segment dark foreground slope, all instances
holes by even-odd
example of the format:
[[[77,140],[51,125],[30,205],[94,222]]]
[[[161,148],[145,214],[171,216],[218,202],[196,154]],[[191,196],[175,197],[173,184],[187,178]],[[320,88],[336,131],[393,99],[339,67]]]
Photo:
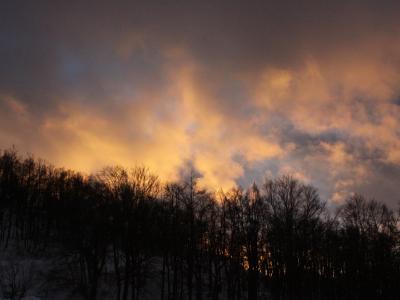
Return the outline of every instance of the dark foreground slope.
[[[237,188],[225,193],[212,194],[197,188],[194,176],[180,182],[161,185],[156,177],[143,168],[128,170],[118,167],[106,168],[98,174],[89,176],[53,167],[32,158],[21,158],[13,150],[1,152],[0,159],[0,287],[3,298],[20,299],[25,296],[34,296],[40,299],[197,299],[250,299],[400,299],[400,262],[397,214],[378,202],[356,195],[349,198],[336,214],[328,213],[315,188],[304,184],[288,176],[266,181],[262,187],[253,186],[246,190]]]

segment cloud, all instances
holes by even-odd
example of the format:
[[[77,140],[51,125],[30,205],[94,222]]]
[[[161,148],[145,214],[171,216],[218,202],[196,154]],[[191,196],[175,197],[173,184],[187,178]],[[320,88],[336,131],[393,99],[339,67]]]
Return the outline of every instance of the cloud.
[[[400,179],[399,87],[400,79],[400,25],[397,14],[400,8],[397,1],[387,1],[383,4],[375,1],[337,1],[328,3],[319,1],[287,2],[256,1],[251,3],[236,1],[210,3],[195,1],[161,3],[145,1],[86,4],[56,4],[52,1],[41,1],[34,4],[15,1],[6,4],[0,14],[0,109],[0,147],[5,148],[14,144],[22,151],[32,152],[56,164],[89,172],[97,170],[107,164],[145,164],[166,179],[173,180],[179,177],[183,166],[190,165],[201,174],[200,184],[205,187],[222,187],[226,189],[237,183],[246,185],[254,181],[261,183],[265,174],[276,175],[288,172],[318,187],[323,197],[338,203],[354,191],[380,196],[388,203],[395,203],[396,180]]]
[[[248,163],[281,157],[287,151],[271,136],[266,136],[251,122],[234,118],[218,110],[214,105],[216,101],[212,92],[202,88],[201,80],[197,79],[200,67],[194,62],[178,51],[172,59],[170,51],[165,52],[171,62],[164,66],[164,80],[169,84],[149,93],[145,90],[141,90],[131,99],[122,99],[114,103],[111,111],[102,106],[95,106],[91,103],[84,104],[84,99],[71,99],[59,102],[57,107],[34,123],[37,133],[34,140],[28,137],[32,145],[21,145],[21,148],[34,148],[37,154],[45,157],[55,164],[88,172],[93,172],[108,164],[120,164],[130,166],[137,164],[144,164],[159,174],[163,180],[173,180],[178,178],[180,169],[187,161],[191,161],[196,170],[202,174],[199,184],[204,187],[216,189],[221,187],[227,189],[235,185],[236,180],[243,175],[243,166],[235,159],[239,156]],[[20,124],[11,121],[17,129]]]
[[[260,73],[254,85],[253,101],[265,114],[266,118],[278,115],[284,120],[281,124],[289,123],[295,132],[301,132],[302,139],[299,146],[304,148],[305,139],[318,143],[318,148],[312,146],[301,155],[307,159],[308,167],[303,164],[301,168],[309,171],[324,163],[330,181],[331,199],[335,202],[339,202],[366,183],[374,184],[373,172],[379,163],[399,165],[400,134],[398,129],[400,125],[399,108],[392,102],[398,92],[397,86],[400,79],[398,64],[386,63],[382,58],[391,44],[385,44],[386,48],[369,52],[366,50],[362,55],[355,55],[351,52],[346,52],[347,58],[340,54],[331,61],[325,61],[318,59],[306,60],[302,67],[279,69],[268,67]],[[281,135],[288,134],[287,128],[283,124]],[[326,136],[333,133],[335,140],[325,140]],[[391,41],[395,48],[396,42]],[[317,170],[321,174],[324,170]],[[315,173],[312,177],[319,177]]]

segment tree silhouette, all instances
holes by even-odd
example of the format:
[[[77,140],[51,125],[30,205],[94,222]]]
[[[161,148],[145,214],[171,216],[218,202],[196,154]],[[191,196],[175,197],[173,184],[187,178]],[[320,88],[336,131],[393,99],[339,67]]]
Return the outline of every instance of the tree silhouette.
[[[180,299],[233,299],[399,299],[400,257],[399,214],[379,202],[357,194],[350,196],[336,212],[328,210],[315,188],[289,176],[267,179],[260,189],[256,184],[247,189],[237,187],[225,192],[212,193],[198,187],[195,175],[177,182],[161,183],[156,176],[143,167],[137,167],[129,170],[122,167],[108,167],[93,176],[54,167],[32,156],[20,157],[14,148],[0,153],[0,246],[3,253],[15,252],[15,258],[31,259],[38,257],[51,262],[51,268],[42,271],[47,282],[46,289],[63,289],[90,300],[107,297],[119,300],[152,298],[165,300]],[[25,282],[18,271],[0,264],[0,279],[3,296],[26,293],[10,286],[10,282]]]

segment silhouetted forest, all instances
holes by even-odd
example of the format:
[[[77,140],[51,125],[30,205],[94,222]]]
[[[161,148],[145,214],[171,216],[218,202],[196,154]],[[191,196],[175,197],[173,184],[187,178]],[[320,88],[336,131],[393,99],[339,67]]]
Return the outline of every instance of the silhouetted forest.
[[[163,184],[145,168],[138,167],[129,170],[119,167],[107,167],[97,174],[88,176],[73,171],[56,168],[40,160],[19,156],[14,149],[2,151],[0,158],[0,247],[3,252],[11,250],[27,257],[42,257],[52,262],[42,275],[47,287],[70,290],[71,294],[91,300],[102,298],[121,300],[154,299],[170,300],[175,299],[233,299],[400,299],[399,215],[381,203],[359,195],[350,196],[338,210],[330,213],[314,187],[287,176],[266,180],[262,186],[254,185],[247,189],[236,188],[226,192],[212,193],[199,189],[194,175],[180,182]],[[17,299],[27,287],[18,283],[18,265],[0,267],[2,291],[10,298]]]

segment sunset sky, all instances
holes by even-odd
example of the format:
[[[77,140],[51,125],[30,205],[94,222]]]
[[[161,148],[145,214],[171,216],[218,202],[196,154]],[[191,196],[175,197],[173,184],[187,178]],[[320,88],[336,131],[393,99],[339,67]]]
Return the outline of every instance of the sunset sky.
[[[5,1],[0,2],[0,150],[15,146],[21,154],[31,153],[55,165],[94,173],[106,165],[146,165],[164,180],[176,180],[183,171],[193,167],[201,176],[199,185],[212,189],[227,189],[238,183],[245,187],[254,181],[260,183],[267,176],[290,174],[317,187],[323,198],[337,205],[353,192],[359,192],[394,206],[400,201],[400,1],[81,1]]]

